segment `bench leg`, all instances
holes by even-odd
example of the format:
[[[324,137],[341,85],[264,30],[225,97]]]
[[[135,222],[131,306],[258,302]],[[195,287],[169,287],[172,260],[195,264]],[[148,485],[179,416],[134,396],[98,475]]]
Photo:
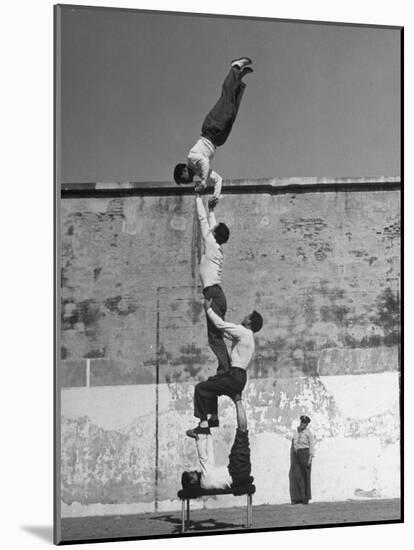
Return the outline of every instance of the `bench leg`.
[[[246,527],[249,528],[252,526],[252,496],[253,495],[249,494],[247,496],[247,523]]]
[[[184,533],[186,528],[185,513],[185,501],[183,500],[181,501],[182,505],[182,515],[181,513],[182,519],[182,533]]]
[[[190,517],[190,499],[187,499],[186,514],[187,529],[189,527]]]

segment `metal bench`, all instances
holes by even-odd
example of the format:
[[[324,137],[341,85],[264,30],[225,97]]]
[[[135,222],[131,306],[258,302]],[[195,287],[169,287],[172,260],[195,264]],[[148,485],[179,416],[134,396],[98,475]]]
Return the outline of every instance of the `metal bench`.
[[[225,495],[230,494],[236,496],[246,495],[246,523],[245,528],[250,528],[252,524],[252,495],[255,493],[256,487],[252,484],[236,488],[222,489],[202,489],[199,487],[190,487],[178,491],[177,496],[181,500],[182,508],[182,533],[185,533],[188,528],[188,525],[190,521],[190,500],[210,496]]]

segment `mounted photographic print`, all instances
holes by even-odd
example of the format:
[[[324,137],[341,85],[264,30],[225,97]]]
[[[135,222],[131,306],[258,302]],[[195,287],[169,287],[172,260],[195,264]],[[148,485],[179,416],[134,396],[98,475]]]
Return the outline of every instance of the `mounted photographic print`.
[[[61,5],[55,6],[55,224],[56,246],[55,473],[55,544],[255,532],[300,528],[402,522],[401,415],[401,250],[402,28],[395,27]]]

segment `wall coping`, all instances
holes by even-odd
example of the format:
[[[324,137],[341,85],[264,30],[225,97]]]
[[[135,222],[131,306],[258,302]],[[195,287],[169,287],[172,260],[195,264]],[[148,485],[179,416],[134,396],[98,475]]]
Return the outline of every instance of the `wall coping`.
[[[371,176],[369,177],[301,177],[223,180],[223,194],[232,193],[281,193],[310,191],[365,190],[383,190],[401,188],[401,176]],[[170,181],[162,182],[137,182],[126,181],[122,182],[77,182],[61,184],[62,197],[91,196],[120,195],[187,195],[193,193],[193,185],[183,185],[179,186]]]

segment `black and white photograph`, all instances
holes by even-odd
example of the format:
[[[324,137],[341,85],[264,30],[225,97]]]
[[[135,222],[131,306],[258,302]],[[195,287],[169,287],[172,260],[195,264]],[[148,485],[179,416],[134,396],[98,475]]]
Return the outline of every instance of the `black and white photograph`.
[[[402,434],[403,357],[401,331],[402,98],[403,30],[401,26],[174,12],[59,4],[54,7],[56,316],[55,343],[55,544],[228,534],[402,522]]]

